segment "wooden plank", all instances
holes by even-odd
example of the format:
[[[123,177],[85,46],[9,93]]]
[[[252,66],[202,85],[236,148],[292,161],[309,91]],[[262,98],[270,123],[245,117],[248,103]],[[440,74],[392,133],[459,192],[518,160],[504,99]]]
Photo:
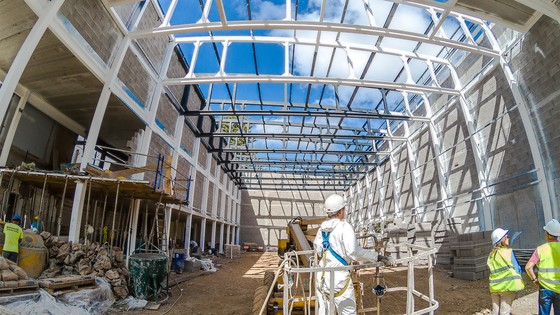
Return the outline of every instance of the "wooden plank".
[[[132,167],[125,169],[117,171],[106,173],[105,172],[107,178],[111,178],[126,177],[135,174],[142,173],[148,171],[152,171],[156,169],[157,165],[153,164],[155,165],[149,165],[142,167]]]

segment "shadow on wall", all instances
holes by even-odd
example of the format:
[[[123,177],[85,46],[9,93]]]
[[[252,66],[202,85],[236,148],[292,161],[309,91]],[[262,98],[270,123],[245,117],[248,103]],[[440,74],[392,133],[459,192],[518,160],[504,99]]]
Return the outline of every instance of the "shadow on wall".
[[[287,237],[285,232],[287,224],[293,217],[318,217],[324,215],[322,208],[323,208],[324,199],[331,193],[327,192],[287,191],[273,191],[243,190],[242,194],[241,217],[240,243],[250,242],[267,247],[276,247],[278,239]]]

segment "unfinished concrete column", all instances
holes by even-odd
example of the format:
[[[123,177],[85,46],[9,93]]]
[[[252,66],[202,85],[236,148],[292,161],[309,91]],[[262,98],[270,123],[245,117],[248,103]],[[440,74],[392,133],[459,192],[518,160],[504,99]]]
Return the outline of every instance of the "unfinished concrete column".
[[[230,234],[231,236],[231,225],[228,224],[226,227],[226,244],[231,245]]]
[[[224,223],[220,223],[220,227],[219,244],[218,253],[221,254],[223,254],[224,242]]]
[[[79,181],[76,185],[73,202],[70,222],[69,235],[69,241],[74,242],[79,242],[81,221],[82,219],[83,207],[83,203],[85,199],[86,195],[87,187],[86,181]]]
[[[168,239],[162,240],[162,243],[166,245],[167,248],[162,249],[167,252],[169,249],[169,243],[171,227],[172,209],[171,207],[166,207],[165,210],[165,237]]]
[[[192,216],[193,216],[190,212],[187,216],[185,226],[185,240],[184,247],[187,252],[187,256],[191,257],[190,256],[190,246],[191,236]]]
[[[131,254],[135,251],[136,247],[136,239],[138,227],[138,222],[140,210],[141,203],[142,201],[138,199],[137,198],[134,202],[132,217],[131,223],[129,229],[129,236],[127,250],[127,266],[128,264],[128,259]]]
[[[211,244],[211,248],[215,248],[216,242],[216,234],[217,222],[215,221],[212,222],[211,241],[210,239]]]
[[[206,228],[206,223],[207,219],[206,218],[202,218],[201,222],[200,235],[200,243],[199,245],[203,252],[204,251],[206,250],[205,242],[206,242],[205,238]]]
[[[240,236],[240,228],[241,227],[237,226],[235,228],[236,233],[235,234],[235,238],[234,243],[235,245],[239,245],[240,244],[239,240]]]

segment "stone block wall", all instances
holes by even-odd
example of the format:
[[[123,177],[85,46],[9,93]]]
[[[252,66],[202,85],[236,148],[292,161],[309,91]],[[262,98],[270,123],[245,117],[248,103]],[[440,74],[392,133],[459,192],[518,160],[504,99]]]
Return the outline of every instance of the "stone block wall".
[[[60,11],[76,29],[84,39],[93,49],[106,64],[109,64],[118,44],[123,37],[123,35],[115,24],[107,11],[104,7],[101,1],[91,1],[67,0],[61,7]]]
[[[324,199],[331,194],[327,192],[283,191],[259,191],[253,190],[247,191],[242,191],[241,214],[241,223],[240,238],[241,242],[253,242],[265,246],[277,246],[277,242],[278,238],[287,238],[286,231],[287,224],[292,218],[300,216],[303,218],[324,216],[323,205]]]

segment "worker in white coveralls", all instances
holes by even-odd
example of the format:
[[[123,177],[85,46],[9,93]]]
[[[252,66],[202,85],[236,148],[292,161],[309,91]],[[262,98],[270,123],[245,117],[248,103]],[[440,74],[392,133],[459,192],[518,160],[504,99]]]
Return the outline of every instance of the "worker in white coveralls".
[[[342,197],[334,193],[325,200],[324,209],[329,219],[323,222],[317,235],[314,241],[314,248],[318,255],[320,260],[318,264],[321,267],[335,267],[346,266],[353,261],[378,261],[382,262],[386,265],[394,266],[396,263],[394,258],[380,255],[376,252],[364,249],[357,242],[352,226],[344,220],[346,203]],[[356,314],[356,304],[353,285],[349,271],[334,271],[334,302],[337,313],[340,315],[345,315]],[[318,272],[316,278],[316,314],[326,315],[327,314],[334,314],[335,310],[329,310],[330,291],[330,271],[325,272]]]

